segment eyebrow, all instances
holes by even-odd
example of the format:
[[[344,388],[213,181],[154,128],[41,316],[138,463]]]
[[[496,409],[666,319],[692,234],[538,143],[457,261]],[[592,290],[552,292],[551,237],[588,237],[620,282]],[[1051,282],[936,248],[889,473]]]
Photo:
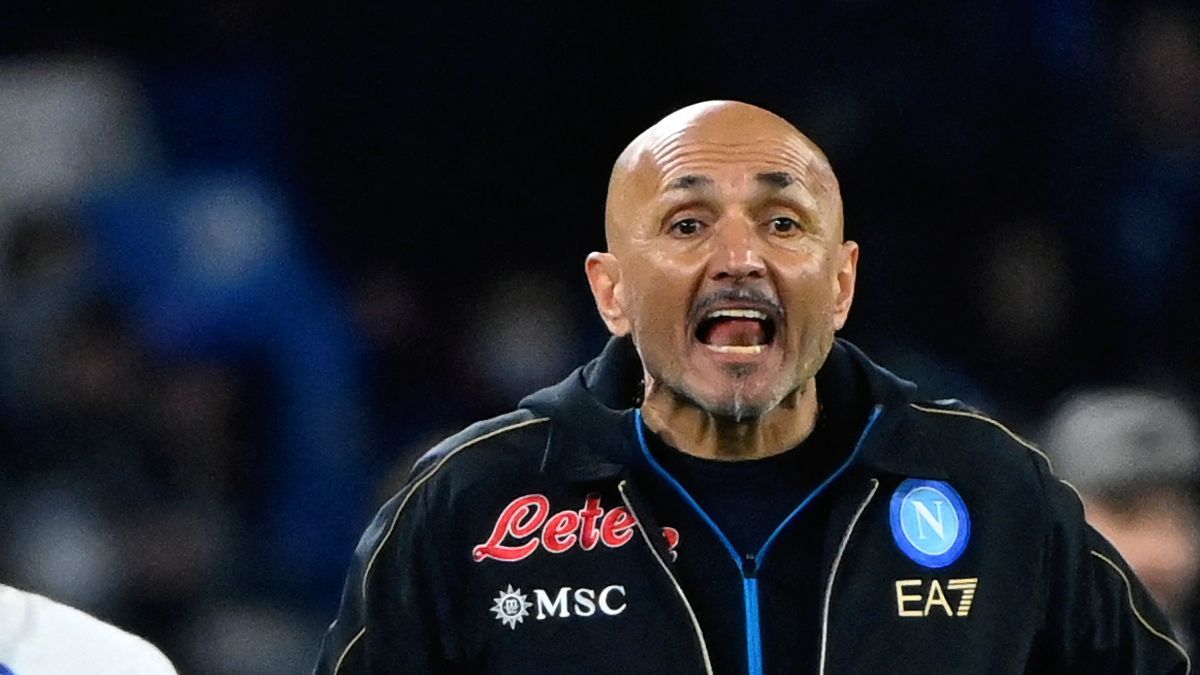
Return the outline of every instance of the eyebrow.
[[[761,173],[756,175],[756,181],[767,186],[780,190],[785,189],[795,183],[796,179],[788,172],[778,171],[780,172],[773,172]]]
[[[789,173],[784,171],[759,173],[755,177],[756,181],[777,190],[782,190],[796,183],[796,179]],[[706,176],[688,174],[672,180],[666,187],[667,190],[686,190],[701,187],[711,187],[714,183],[712,179]]]
[[[700,175],[685,175],[671,181],[666,187],[667,190],[686,190],[698,187],[711,187],[714,183],[712,179],[706,176]]]

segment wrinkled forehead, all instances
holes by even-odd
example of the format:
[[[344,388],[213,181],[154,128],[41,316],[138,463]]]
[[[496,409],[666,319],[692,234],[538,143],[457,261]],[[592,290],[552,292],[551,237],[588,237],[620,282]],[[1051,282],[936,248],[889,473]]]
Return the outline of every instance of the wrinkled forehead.
[[[787,174],[815,193],[836,188],[836,182],[825,158],[813,143],[781,119],[776,124],[765,124],[760,120],[747,121],[740,124],[726,120],[698,120],[681,128],[648,137],[637,153],[637,159],[632,167],[640,180],[650,181],[658,189],[665,190],[683,176],[704,172],[716,172],[729,168],[742,169],[744,179],[752,174],[769,173]]]
[[[637,137],[624,151],[614,167],[609,188],[606,225],[611,244],[616,229],[628,223],[635,213],[669,192],[689,185],[740,188],[752,183],[805,193],[821,210],[840,222],[840,200],[836,178],[825,156],[817,146],[785,120],[767,111],[744,104],[724,103],[693,105],[667,117]]]

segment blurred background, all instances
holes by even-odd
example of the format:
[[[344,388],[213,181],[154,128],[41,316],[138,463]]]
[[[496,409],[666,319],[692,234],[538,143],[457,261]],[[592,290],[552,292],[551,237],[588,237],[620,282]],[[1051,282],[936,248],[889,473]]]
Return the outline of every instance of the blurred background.
[[[848,235],[862,244],[858,299],[845,335],[932,397],[960,397],[1052,447],[1119,544],[1122,531],[1164,533],[1121,545],[1188,636],[1197,565],[1196,489],[1200,249],[1200,14],[1195,3],[1056,0],[761,2],[523,3],[340,3],[322,10],[263,0],[138,3],[9,0],[0,11],[0,579],[86,609],[158,643],[185,673],[298,673],[310,668],[356,540],[372,512],[402,479],[415,454],[465,423],[508,410],[528,390],[556,381],[602,346],[606,337],[582,277],[583,256],[603,247],[603,203],[610,163],[633,136],[671,110],[706,98],[742,98],[787,116],[826,150],[842,182]]]

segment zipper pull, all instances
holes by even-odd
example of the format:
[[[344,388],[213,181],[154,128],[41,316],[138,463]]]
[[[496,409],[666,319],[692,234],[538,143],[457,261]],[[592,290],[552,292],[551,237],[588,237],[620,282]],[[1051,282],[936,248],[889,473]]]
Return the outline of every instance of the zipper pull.
[[[748,554],[743,558],[742,565],[742,572],[745,579],[754,578],[757,572],[757,563],[755,554]]]

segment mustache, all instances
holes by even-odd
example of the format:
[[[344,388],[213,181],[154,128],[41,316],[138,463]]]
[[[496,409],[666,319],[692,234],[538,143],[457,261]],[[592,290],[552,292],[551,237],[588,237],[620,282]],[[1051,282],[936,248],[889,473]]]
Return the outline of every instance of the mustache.
[[[690,313],[691,322],[695,323],[706,314],[720,305],[725,305],[733,303],[762,310],[777,320],[782,319],[784,315],[784,308],[775,296],[757,288],[749,287],[736,287],[734,288],[723,288],[697,300],[694,304]]]

